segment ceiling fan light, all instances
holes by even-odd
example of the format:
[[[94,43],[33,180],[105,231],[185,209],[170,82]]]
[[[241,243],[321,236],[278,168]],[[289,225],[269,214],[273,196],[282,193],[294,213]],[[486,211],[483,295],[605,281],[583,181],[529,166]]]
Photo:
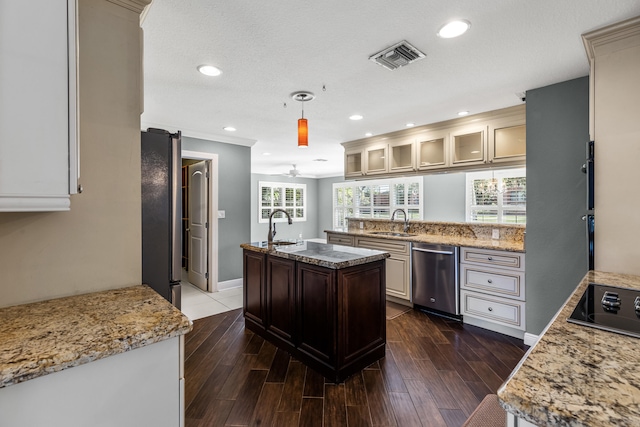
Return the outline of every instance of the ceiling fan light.
[[[298,121],[298,148],[307,148],[308,146],[308,130],[307,119],[301,118]]]

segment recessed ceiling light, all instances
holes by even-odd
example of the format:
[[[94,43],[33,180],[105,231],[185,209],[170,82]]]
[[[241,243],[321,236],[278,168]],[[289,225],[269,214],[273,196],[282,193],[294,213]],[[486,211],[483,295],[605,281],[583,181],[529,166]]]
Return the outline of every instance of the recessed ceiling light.
[[[350,120],[354,120],[355,121],[363,119],[363,116],[358,114],[354,114],[349,117]]]
[[[461,111],[457,113],[459,117],[460,116],[465,116],[469,114],[469,111]]]
[[[223,130],[231,132],[235,132],[236,130],[237,129],[231,126],[227,126],[223,128]]]
[[[321,158],[316,158],[318,159],[314,159],[313,161],[318,162],[326,162],[329,160]]]
[[[197,67],[197,70],[201,73],[208,76],[218,76],[223,73],[220,69],[214,66],[210,65],[201,65]]]
[[[366,135],[364,136],[369,137],[373,135],[371,132],[368,132],[364,134]]]
[[[406,127],[413,127],[416,125],[413,123],[406,123]]]
[[[463,20],[456,20],[448,23],[441,27],[438,32],[437,35],[442,38],[452,38],[457,37],[465,33],[469,29],[471,25],[469,21]]]
[[[265,156],[269,156],[272,154],[269,152],[263,152],[262,154]]]

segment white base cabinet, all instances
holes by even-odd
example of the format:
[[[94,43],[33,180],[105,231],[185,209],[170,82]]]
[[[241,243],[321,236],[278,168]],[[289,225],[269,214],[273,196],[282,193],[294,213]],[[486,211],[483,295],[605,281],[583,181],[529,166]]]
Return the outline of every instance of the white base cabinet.
[[[141,426],[174,427],[183,425],[184,403],[181,352],[181,337],[176,337],[161,342],[71,368],[0,389],[0,426],[20,427],[45,426],[52,427],[137,427]]]
[[[525,263],[524,254],[519,253],[462,247],[460,257],[460,277],[461,299],[460,304],[464,322],[476,324],[481,321],[483,327],[521,338],[525,329]]]
[[[70,194],[77,193],[78,159],[77,151],[76,64],[76,0],[32,0],[28,1],[0,1],[0,63],[0,127],[3,133],[0,143],[0,211],[49,211],[70,210]]]

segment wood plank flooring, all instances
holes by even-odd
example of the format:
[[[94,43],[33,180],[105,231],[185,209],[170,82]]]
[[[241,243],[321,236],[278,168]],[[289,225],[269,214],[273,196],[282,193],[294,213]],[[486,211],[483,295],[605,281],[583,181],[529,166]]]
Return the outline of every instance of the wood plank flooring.
[[[241,309],[193,321],[195,327],[185,338],[185,387],[186,427],[233,426],[401,426],[460,427],[486,394],[495,393],[528,348],[520,340],[413,310],[387,322],[387,345],[385,357],[341,384],[327,383],[323,377],[245,328]]]

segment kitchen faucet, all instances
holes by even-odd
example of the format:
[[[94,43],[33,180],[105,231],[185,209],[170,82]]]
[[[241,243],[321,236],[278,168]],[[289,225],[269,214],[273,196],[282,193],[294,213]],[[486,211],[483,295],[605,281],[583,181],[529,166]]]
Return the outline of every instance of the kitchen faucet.
[[[275,222],[272,227],[272,218],[276,212],[281,212],[285,214],[287,216],[288,220],[288,224],[291,225],[292,221],[291,217],[288,212],[282,209],[274,209],[271,213],[269,217],[269,222],[268,239],[267,241],[268,245],[271,245],[276,234],[276,231]],[[273,226],[273,231],[272,229]]]
[[[405,220],[404,222],[404,226],[403,231],[404,229],[404,233],[407,233],[409,229],[409,220],[406,211],[403,209],[399,208],[394,210],[391,216],[391,221],[393,221],[396,213],[398,212],[402,212],[404,215]]]

